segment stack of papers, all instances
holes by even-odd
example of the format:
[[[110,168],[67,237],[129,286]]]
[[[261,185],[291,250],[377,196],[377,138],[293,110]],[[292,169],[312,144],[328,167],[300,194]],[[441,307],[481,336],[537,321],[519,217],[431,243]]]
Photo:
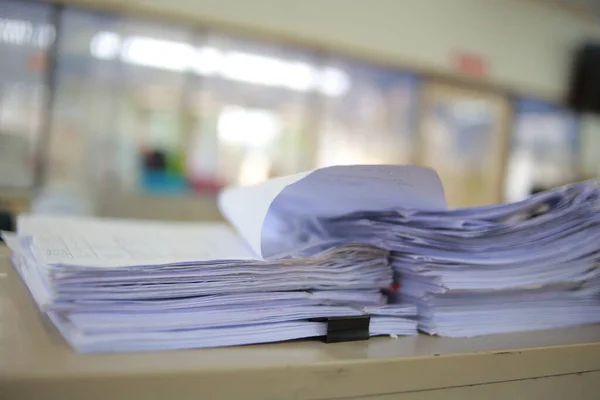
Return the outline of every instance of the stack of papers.
[[[535,195],[519,203],[454,210],[447,209],[442,183],[434,170],[418,166],[337,166],[267,181],[257,186],[229,188],[220,195],[220,209],[237,233],[220,224],[176,224],[20,216],[17,235],[5,235],[17,268],[41,309],[46,312],[74,348],[85,352],[148,350],[221,346],[278,341],[324,335],[328,326],[318,318],[370,315],[370,335],[413,335],[417,328],[429,334],[465,337],[486,334],[542,329],[600,322],[600,190],[596,182],[582,182]],[[391,288],[394,278],[399,287],[392,305],[381,289]]]
[[[392,263],[400,278],[399,298],[419,305],[419,328],[426,333],[457,337],[561,327],[600,322],[600,191],[596,182],[583,182],[535,195],[524,201],[511,204],[465,209],[433,211],[409,210],[358,213],[321,222],[321,231],[326,231],[323,237],[335,237],[344,242],[359,240],[365,243],[378,243],[392,251]]]
[[[498,333],[542,329],[600,322],[600,192],[597,182],[582,182],[535,195],[517,203],[453,210],[447,209],[442,185],[436,173],[430,169],[407,166],[338,166],[315,171],[305,176],[295,177],[283,187],[273,190],[274,181],[252,189],[243,189],[251,198],[262,190],[275,192],[269,206],[262,232],[262,249],[297,254],[357,243],[374,245],[389,250],[399,285],[397,300],[418,305],[419,328],[426,333],[459,337]]]
[[[393,277],[387,251],[367,245],[345,245],[307,257],[264,260],[254,254],[229,227],[219,224],[176,224],[20,216],[17,235],[3,234],[13,253],[13,262],[39,306],[50,318],[72,346],[82,352],[140,351],[235,345],[286,340],[325,335],[327,322],[315,322],[316,318],[370,315],[370,335],[403,335],[416,333],[416,307],[412,305],[386,305],[386,298],[379,290],[390,287]]]

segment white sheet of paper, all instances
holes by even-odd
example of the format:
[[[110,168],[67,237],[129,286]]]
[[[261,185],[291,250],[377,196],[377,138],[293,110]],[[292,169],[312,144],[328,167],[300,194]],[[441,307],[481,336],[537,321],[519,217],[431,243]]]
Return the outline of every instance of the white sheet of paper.
[[[222,223],[181,223],[62,217],[22,215],[17,220],[19,236],[34,236],[34,247],[38,256],[45,262],[51,264],[79,265],[105,267],[122,266],[151,265],[219,260],[247,260],[258,259],[231,228]]]
[[[379,211],[403,208],[408,209],[442,210],[447,208],[443,186],[439,177],[433,169],[422,167],[399,165],[352,165],[327,167],[310,172],[272,179],[258,185],[246,187],[235,187],[225,190],[220,197],[220,209],[223,214],[249,244],[254,252],[266,258],[280,251],[281,243],[268,243],[269,238],[265,236],[265,223],[268,219],[270,225],[277,225],[276,218],[270,218],[275,211],[285,213],[292,211],[295,218],[303,218],[334,217],[361,211]],[[280,236],[277,227],[269,226],[270,233]],[[278,219],[286,219],[284,214]]]
[[[236,228],[239,233],[257,255],[261,255],[261,234],[263,223],[273,200],[279,195],[284,188],[306,177],[311,172],[307,172],[287,176],[270,179],[260,184],[246,187],[235,186],[222,191],[219,197],[219,208],[224,217]]]

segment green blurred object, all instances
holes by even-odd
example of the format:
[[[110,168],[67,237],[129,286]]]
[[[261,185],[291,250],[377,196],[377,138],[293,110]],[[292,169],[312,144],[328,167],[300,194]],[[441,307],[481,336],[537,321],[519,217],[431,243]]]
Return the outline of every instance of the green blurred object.
[[[173,174],[185,176],[186,172],[185,154],[181,151],[177,151],[175,152],[171,152],[167,154],[167,171]]]

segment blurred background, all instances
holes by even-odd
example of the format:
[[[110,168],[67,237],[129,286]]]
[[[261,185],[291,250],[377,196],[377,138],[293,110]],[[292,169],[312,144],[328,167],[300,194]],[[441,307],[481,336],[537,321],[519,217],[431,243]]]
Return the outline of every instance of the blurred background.
[[[600,1],[537,0],[381,0],[375,1],[317,0],[106,0],[52,2],[0,0],[0,209],[137,218],[203,220],[220,219],[214,199],[224,185],[256,183],[268,178],[335,164],[394,163],[433,166],[441,176],[450,206],[459,207],[518,200],[536,191],[600,175],[600,119],[592,112],[574,112],[567,105],[577,51],[583,44],[600,40]]]

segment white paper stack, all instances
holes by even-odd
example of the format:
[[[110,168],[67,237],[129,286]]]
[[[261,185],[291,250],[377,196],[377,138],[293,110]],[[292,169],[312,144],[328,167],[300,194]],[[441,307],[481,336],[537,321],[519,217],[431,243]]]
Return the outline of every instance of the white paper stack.
[[[434,170],[416,166],[338,166],[271,180],[259,185],[227,189],[220,197],[220,209],[239,234],[220,224],[169,224],[34,217],[20,217],[17,236],[7,236],[18,269],[37,302],[78,351],[117,351],[207,347],[277,341],[323,335],[327,326],[317,318],[371,315],[370,335],[414,334],[417,326],[426,333],[448,336],[465,336],[542,329],[600,322],[600,190],[596,182],[583,182],[536,195],[520,203],[453,210],[447,208],[441,181]],[[400,287],[396,304],[388,305],[380,290],[391,286],[395,271]]]
[[[400,299],[418,304],[419,311],[419,328],[427,333],[448,336],[466,336],[561,327],[600,322],[600,193],[597,182],[583,182],[535,195],[519,203],[467,209],[433,211],[405,210],[359,213],[321,222],[321,231],[327,231],[324,237],[336,237],[341,242],[360,240],[364,243],[375,243],[368,237],[376,237],[378,243],[392,251],[393,264],[400,277]]]
[[[420,329],[428,333],[449,336],[465,336],[540,329],[600,322],[600,193],[597,182],[578,183],[535,195],[522,202],[466,209],[449,210],[446,206],[443,188],[437,174],[430,169],[408,166],[338,166],[315,171],[305,176],[296,177],[275,195],[269,207],[262,233],[262,250],[274,252],[278,249],[286,254],[310,254],[316,248],[324,249],[355,243],[368,244],[391,250],[393,267],[398,273],[400,290],[398,300],[418,304]]]
[[[17,236],[6,235],[6,240],[12,249],[14,262],[40,308],[49,316],[74,348],[84,352],[142,350],[219,346],[277,341],[323,335],[328,325],[323,322],[315,322],[315,318],[370,315],[369,334],[403,335],[416,333],[416,305],[388,305],[380,290],[389,288],[393,281],[393,270],[389,263],[389,251],[359,242],[339,243],[314,235],[310,229],[303,229],[305,219],[336,217],[369,208],[378,209],[392,205],[439,204],[438,176],[430,171],[394,167],[331,168],[270,180],[259,186],[225,190],[220,199],[220,209],[238,233],[223,225],[205,224],[178,224],[20,216]],[[282,211],[288,209],[299,211],[302,219],[287,219]],[[288,235],[290,226],[300,229]],[[426,184],[412,187],[417,181]]]
[[[393,272],[388,261],[388,252],[368,245],[346,245],[307,258],[260,260],[229,227],[219,224],[180,224],[20,216],[18,235],[3,234],[13,253],[13,261],[40,308],[46,313],[73,347],[83,352],[140,351],[235,345],[278,341],[325,335],[327,322],[314,322],[316,318],[370,315],[370,335],[403,335],[416,333],[416,306],[387,305],[381,290],[392,284]]]

